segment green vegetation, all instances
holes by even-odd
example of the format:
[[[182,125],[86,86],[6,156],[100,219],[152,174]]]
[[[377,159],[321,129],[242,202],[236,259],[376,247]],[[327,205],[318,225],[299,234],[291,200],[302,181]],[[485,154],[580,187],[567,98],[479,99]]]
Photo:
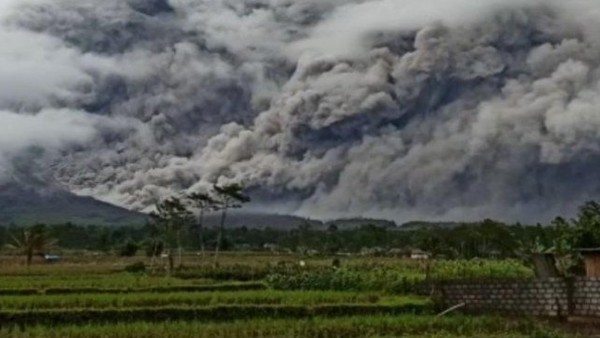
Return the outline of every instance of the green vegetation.
[[[163,243],[166,243],[166,253],[168,257],[168,272],[170,276],[174,269],[174,260],[173,256],[175,253],[174,247],[177,246],[178,262],[179,267],[182,263],[182,247],[181,240],[184,227],[191,222],[192,214],[186,208],[182,201],[174,197],[163,201],[156,206],[156,211],[151,213],[151,224],[155,225],[155,229],[159,236],[162,234]],[[153,257],[158,253],[157,246],[158,242],[154,237],[152,243],[154,247],[152,251]]]
[[[190,195],[189,200],[169,199],[158,205],[158,211],[146,227],[121,227],[81,226],[70,224],[39,226],[49,238],[56,239],[62,250],[82,250],[127,256],[139,249],[155,259],[162,253],[167,252],[177,256],[180,266],[179,251],[200,250],[199,256],[205,258],[208,250],[216,251],[219,243],[220,250],[233,251],[273,252],[280,254],[300,254],[305,256],[360,255],[380,257],[406,257],[412,250],[419,249],[430,253],[434,258],[452,260],[493,259],[502,260],[507,259],[528,261],[532,254],[550,250],[566,256],[572,254],[573,248],[600,246],[600,204],[590,202],[581,207],[578,217],[570,221],[558,218],[547,226],[538,225],[532,226],[517,224],[509,225],[490,220],[474,223],[437,225],[432,223],[426,223],[400,228],[381,226],[366,223],[354,228],[339,228],[333,222],[325,229],[313,227],[308,223],[295,229],[288,230],[272,228],[225,228],[226,219],[217,228],[204,228],[203,223],[204,213],[218,209],[220,204],[227,203],[229,208],[238,207],[237,200],[220,202],[218,198],[205,195]],[[15,226],[0,226],[0,245],[13,244],[11,238],[24,230]],[[188,203],[196,213],[196,218],[187,208]]]
[[[0,275],[0,336],[15,337],[311,337],[510,337],[568,337],[564,332],[547,329],[533,321],[502,318],[453,316],[440,318],[433,316],[435,305],[428,297],[415,295],[415,287],[429,275],[447,278],[461,278],[466,274],[481,273],[487,278],[530,277],[531,271],[515,261],[474,260],[470,261],[419,261],[393,258],[351,257],[332,263],[332,257],[312,258],[289,256],[247,254],[224,252],[218,266],[199,256],[183,256],[184,268],[170,276],[148,270],[129,273],[123,271],[140,260],[114,256],[99,261],[93,266],[82,258],[73,263],[61,262],[51,265],[8,265],[9,257],[0,260],[10,273]]]
[[[110,324],[69,325],[60,327],[35,326],[23,332],[15,328],[6,328],[0,331],[1,336],[7,335],[16,338],[60,338],[64,337],[77,338],[102,338],[106,337],[139,338],[157,338],[236,337],[245,338],[262,337],[406,337],[454,338],[463,337],[494,337],[498,338],[537,337],[569,337],[568,335],[546,328],[541,324],[494,317],[472,317],[456,316],[439,318],[425,315],[410,315],[384,316],[352,316],[341,318],[329,318],[319,317],[307,319],[270,319],[238,320],[224,323],[210,322],[206,323],[185,321],[160,323],[138,322]]]
[[[7,245],[8,248],[26,256],[26,261],[27,267],[31,265],[34,254],[41,254],[47,250],[49,250],[55,246],[56,240],[48,238],[45,227],[41,226],[34,226],[34,227],[22,229],[19,236],[12,236],[12,243]]]
[[[109,308],[140,307],[191,306],[240,305],[300,305],[304,306],[324,304],[376,304],[383,302],[387,305],[404,304],[427,305],[427,300],[421,297],[411,296],[391,296],[383,297],[375,293],[363,293],[320,291],[303,292],[262,291],[212,292],[185,292],[153,293],[149,292],[120,294],[113,293],[103,294],[90,293],[61,295],[3,296],[0,305],[0,310],[27,310],[92,308],[96,309]]]
[[[189,196],[182,200],[172,198],[162,202],[146,227],[117,228],[39,225],[31,228],[3,228],[4,234],[19,234],[0,256],[0,336],[30,338],[73,337],[413,337],[446,338],[471,337],[526,337],[547,338],[573,337],[559,325],[532,318],[509,318],[452,314],[437,318],[439,299],[431,287],[435,282],[462,279],[527,279],[535,277],[529,261],[532,254],[551,250],[569,262],[563,272],[573,272],[577,264],[574,247],[593,244],[600,238],[600,205],[586,204],[578,218],[568,222],[559,218],[549,227],[508,226],[492,221],[439,228],[396,229],[367,225],[353,229],[339,229],[332,225],[325,231],[302,227],[288,232],[266,229],[229,229],[225,227],[227,211],[247,201],[238,185],[225,192],[225,187],[214,187],[214,192]],[[46,264],[35,258],[53,246],[54,238],[59,239],[61,261]],[[205,229],[203,223],[204,211],[221,210],[222,221],[218,229]],[[428,259],[413,259],[406,254],[417,248],[431,253]],[[194,204],[195,214],[187,209],[187,202]]]
[[[0,278],[0,289],[38,289],[61,288],[69,288],[73,289],[82,288],[145,288],[158,286],[163,287],[193,285],[193,282],[180,280],[181,279],[158,276],[137,276],[133,274],[125,273],[97,274],[82,274],[78,275],[74,274],[61,275],[57,274],[38,274],[32,275],[5,275]],[[205,285],[207,281],[198,281]]]

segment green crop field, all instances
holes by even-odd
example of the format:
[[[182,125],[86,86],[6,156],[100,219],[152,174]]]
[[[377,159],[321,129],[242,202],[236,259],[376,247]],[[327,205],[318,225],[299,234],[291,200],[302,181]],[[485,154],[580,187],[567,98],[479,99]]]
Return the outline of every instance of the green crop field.
[[[332,265],[333,257],[310,258],[290,255],[225,253],[218,265],[196,256],[184,256],[182,267],[169,276],[155,263],[146,258],[82,257],[53,264],[35,264],[28,268],[13,257],[4,257],[0,260],[4,269],[0,276],[0,337],[46,338],[79,337],[183,337],[434,337],[438,338],[471,337],[572,337],[568,332],[532,319],[452,314],[438,318],[435,302],[426,296],[414,294],[412,287],[427,278],[446,279],[473,277],[496,278],[531,278],[532,271],[516,261],[504,260],[441,261],[419,262],[405,259],[356,257],[343,258]],[[131,271],[130,264],[141,261],[145,265],[143,271]]]

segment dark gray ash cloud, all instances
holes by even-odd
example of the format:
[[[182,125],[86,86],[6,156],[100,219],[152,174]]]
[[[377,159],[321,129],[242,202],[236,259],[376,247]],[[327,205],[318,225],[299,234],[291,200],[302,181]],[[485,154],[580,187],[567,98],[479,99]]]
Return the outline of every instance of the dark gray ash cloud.
[[[353,216],[386,217],[401,221],[415,218],[466,220],[490,216],[508,220],[543,221],[558,214],[569,214],[581,201],[600,197],[600,122],[600,6],[593,0],[558,1],[550,0],[302,0],[106,0],[3,0],[0,4],[0,179],[7,181],[15,177],[13,162],[36,149],[35,161],[43,159],[47,173],[68,189],[135,209],[146,209],[159,199],[179,191],[202,189],[216,182],[243,182],[257,199],[256,207],[320,217]]]

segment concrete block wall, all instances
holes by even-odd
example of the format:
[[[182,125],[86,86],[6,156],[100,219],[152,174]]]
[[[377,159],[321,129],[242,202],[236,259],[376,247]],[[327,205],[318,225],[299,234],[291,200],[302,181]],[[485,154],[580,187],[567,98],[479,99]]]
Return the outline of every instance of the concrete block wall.
[[[568,281],[558,278],[551,279],[524,281],[498,281],[460,282],[444,283],[439,286],[444,306],[448,307],[465,302],[464,310],[475,313],[486,312],[498,312],[510,314],[520,314],[538,316],[568,316],[570,309],[569,304],[570,290]]]
[[[572,303],[572,309],[573,307],[572,315],[579,316],[600,317],[600,278],[580,278],[574,280],[573,284]]]

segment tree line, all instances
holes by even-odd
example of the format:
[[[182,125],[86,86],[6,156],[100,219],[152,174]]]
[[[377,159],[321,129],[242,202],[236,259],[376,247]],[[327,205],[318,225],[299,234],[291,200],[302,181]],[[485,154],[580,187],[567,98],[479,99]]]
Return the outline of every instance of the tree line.
[[[112,227],[100,226],[82,226],[73,224],[39,225],[25,229],[15,226],[0,226],[0,244],[4,247],[8,244],[14,248],[19,247],[30,256],[39,250],[39,245],[59,245],[61,249],[90,250],[126,256],[135,254],[142,250],[151,258],[165,253],[169,258],[170,269],[181,263],[182,251],[193,251],[207,259],[207,252],[212,250],[211,258],[216,264],[221,250],[237,250],[272,251],[323,254],[350,254],[391,255],[414,249],[424,250],[439,258],[456,259],[489,258],[524,258],[533,253],[553,252],[563,256],[574,255],[577,248],[600,247],[600,204],[591,201],[583,205],[575,218],[568,220],[560,217],[546,225],[507,224],[489,219],[478,222],[439,226],[426,223],[410,228],[396,228],[367,224],[353,228],[339,228],[333,223],[326,229],[317,228],[308,223],[291,230],[279,229],[275,227],[242,227],[225,230],[228,210],[239,207],[250,200],[239,184],[226,187],[219,187],[206,194],[197,193],[181,198],[172,197],[159,203],[145,227],[133,226]],[[221,213],[219,226],[212,228],[203,227],[204,214],[216,211]],[[31,250],[26,244],[28,240],[34,246]],[[37,233],[44,233],[42,241]]]
[[[197,245],[200,249],[203,257],[205,257],[204,216],[206,212],[217,211],[221,213],[221,217],[213,254],[215,265],[218,261],[219,253],[223,243],[223,237],[227,213],[230,209],[239,208],[245,203],[250,202],[250,197],[243,193],[243,187],[238,184],[230,184],[225,186],[214,185],[211,191],[204,193],[197,192],[187,195],[183,199],[172,197],[162,201],[156,205],[156,210],[150,213],[150,221],[147,225],[149,239],[152,247],[151,255],[153,259],[158,255],[164,253],[168,256],[169,271],[173,271],[175,265],[174,260],[175,247],[177,249],[178,265],[181,265],[183,248],[182,237],[184,232],[189,233],[196,232],[197,240]]]
[[[225,224],[228,211],[250,201],[250,197],[243,193],[243,187],[239,184],[214,185],[208,192],[197,192],[179,197],[174,196],[163,200],[156,204],[155,210],[150,213],[149,220],[143,229],[127,226],[117,229],[99,226],[81,227],[70,223],[48,226],[41,224],[23,228],[14,227],[0,227],[0,242],[5,248],[19,252],[27,257],[27,265],[31,264],[34,255],[57,249],[57,242],[64,248],[73,248],[97,250],[107,252],[111,250],[112,243],[120,243],[117,252],[123,256],[131,256],[136,254],[142,242],[146,247],[146,252],[154,261],[158,255],[165,255],[168,259],[169,274],[175,267],[174,256],[177,251],[178,265],[181,265],[183,246],[182,235],[196,231],[197,245],[205,257],[204,216],[206,212],[221,212],[221,217],[213,254],[215,265],[218,260],[219,252],[223,245]],[[95,245],[88,241],[92,238]]]

